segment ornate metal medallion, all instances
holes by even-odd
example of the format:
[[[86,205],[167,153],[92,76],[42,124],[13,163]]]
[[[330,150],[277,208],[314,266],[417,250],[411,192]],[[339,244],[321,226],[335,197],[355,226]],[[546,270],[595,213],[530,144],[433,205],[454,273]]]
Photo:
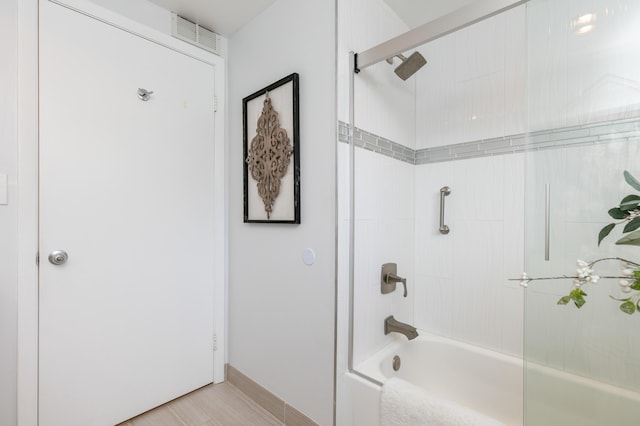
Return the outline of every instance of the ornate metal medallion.
[[[268,220],[273,209],[273,205],[280,191],[281,180],[287,172],[293,150],[286,130],[280,127],[278,112],[273,107],[267,91],[262,112],[257,122],[256,135],[252,140],[246,161],[252,177],[257,183],[258,192],[264,204]]]

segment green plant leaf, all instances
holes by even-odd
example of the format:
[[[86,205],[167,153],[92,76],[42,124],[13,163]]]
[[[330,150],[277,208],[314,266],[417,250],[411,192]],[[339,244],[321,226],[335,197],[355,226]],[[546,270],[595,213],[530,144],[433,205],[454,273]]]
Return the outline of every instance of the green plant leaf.
[[[640,230],[637,230],[629,234],[618,240],[615,244],[620,245],[631,245],[640,246]]]
[[[557,304],[562,305],[567,305],[571,299],[571,297],[569,296],[564,296],[558,300]]]
[[[640,270],[634,270],[633,274],[635,278],[640,279]]]
[[[633,231],[639,228],[640,228],[640,217],[637,217],[633,219],[624,227],[623,232],[626,233]]]
[[[640,191],[640,181],[639,181],[627,171],[625,170],[623,174],[626,182],[635,189],[639,191]]]
[[[619,220],[624,219],[626,216],[627,218],[627,213],[622,211],[621,209],[616,207],[609,210],[608,213],[612,218]]]
[[[574,303],[577,308],[581,308],[586,302],[583,296],[587,296],[587,294],[580,288],[576,288],[571,291],[569,297],[570,295],[570,299],[574,301]]]
[[[636,310],[636,305],[631,301],[627,301],[623,303],[622,303],[619,308],[621,311],[630,315],[634,313]]]
[[[578,297],[583,296],[587,296],[587,292],[586,294],[582,289],[582,288],[577,287],[579,288],[572,289],[569,295],[572,299]]]
[[[599,231],[598,242],[598,246],[599,246],[602,240],[609,235],[612,230],[614,229],[615,225],[614,223],[611,223],[602,228],[600,232]]]
[[[635,280],[633,284],[631,284],[630,288],[634,290],[640,291],[640,280]]]
[[[577,297],[572,298],[576,307],[579,308],[580,308],[586,303],[585,299],[581,296],[577,296]]]
[[[621,200],[620,205],[620,209],[624,211],[626,211],[635,210],[640,202],[640,196],[636,195],[628,195]]]

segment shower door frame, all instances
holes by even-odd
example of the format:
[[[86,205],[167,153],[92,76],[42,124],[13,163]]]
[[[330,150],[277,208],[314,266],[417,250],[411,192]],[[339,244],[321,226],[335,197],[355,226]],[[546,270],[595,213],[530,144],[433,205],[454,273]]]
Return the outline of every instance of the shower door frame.
[[[359,53],[349,52],[349,82],[348,86],[349,94],[349,120],[348,127],[349,161],[349,266],[348,341],[347,372],[355,375],[381,387],[382,383],[363,374],[354,369],[353,360],[354,351],[353,342],[354,333],[355,281],[355,270],[354,266],[355,250],[355,145],[353,136],[355,125],[355,75],[368,67],[429,42],[440,38],[528,2],[528,0],[487,0],[470,4],[391,39]]]

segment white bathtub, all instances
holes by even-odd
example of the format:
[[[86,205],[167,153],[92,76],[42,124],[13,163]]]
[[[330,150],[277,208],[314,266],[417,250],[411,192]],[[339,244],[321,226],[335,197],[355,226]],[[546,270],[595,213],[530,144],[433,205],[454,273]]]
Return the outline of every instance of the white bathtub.
[[[530,363],[526,365],[527,385],[526,423],[524,403],[524,371],[521,359],[426,333],[421,330],[419,338],[409,341],[401,337],[355,368],[355,374],[349,374],[347,380],[352,410],[344,424],[375,426],[379,424],[379,401],[381,387],[357,376],[366,376],[381,384],[389,378],[396,376],[419,386],[433,396],[454,401],[509,425],[546,426],[562,425],[609,426],[637,425],[640,411],[640,398],[637,393]],[[392,371],[393,359],[397,354],[401,360],[401,368],[396,372]]]

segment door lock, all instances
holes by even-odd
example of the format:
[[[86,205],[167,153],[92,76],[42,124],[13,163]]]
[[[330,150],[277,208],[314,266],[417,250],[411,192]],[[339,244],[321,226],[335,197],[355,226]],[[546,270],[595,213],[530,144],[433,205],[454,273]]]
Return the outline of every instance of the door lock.
[[[52,252],[51,252],[48,257],[49,262],[54,265],[61,265],[65,263],[68,259],[68,254],[63,250],[56,250]]]

